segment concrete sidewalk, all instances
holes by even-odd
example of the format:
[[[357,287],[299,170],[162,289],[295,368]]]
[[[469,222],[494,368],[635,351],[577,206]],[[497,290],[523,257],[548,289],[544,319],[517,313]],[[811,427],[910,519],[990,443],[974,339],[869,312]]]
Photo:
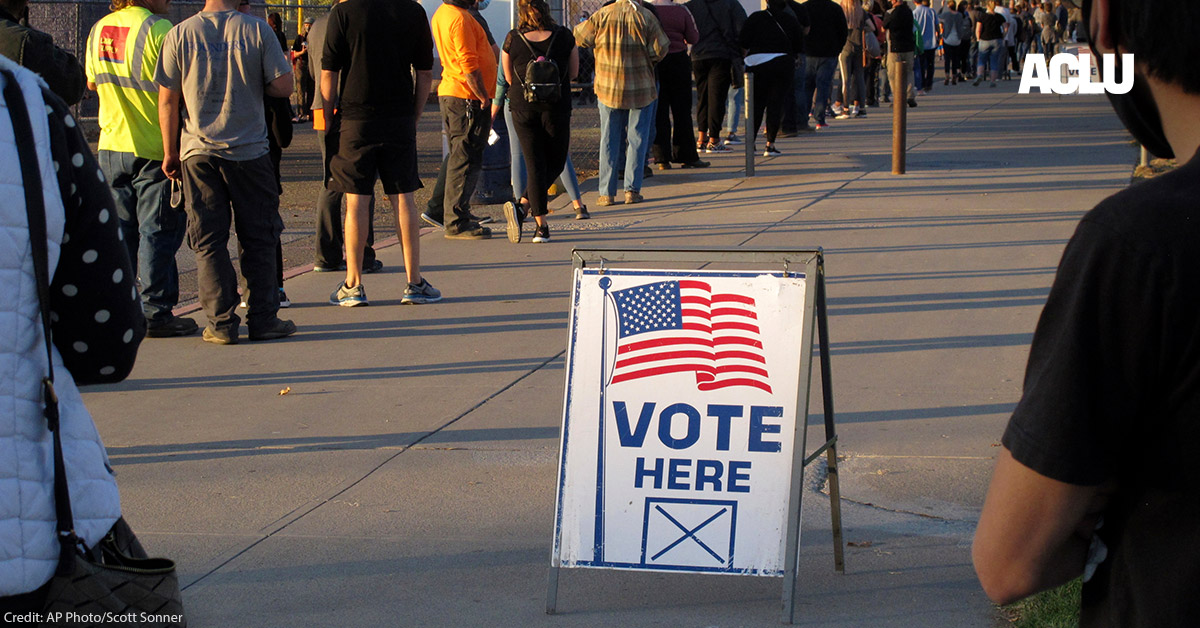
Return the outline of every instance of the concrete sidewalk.
[[[448,241],[433,233],[422,238],[424,272],[447,298],[435,306],[399,307],[403,284],[398,246],[379,251],[387,272],[366,277],[370,308],[334,308],[325,302],[340,277],[306,272],[286,282],[299,334],[285,341],[217,348],[193,338],[147,340],[129,380],[85,393],[119,475],[125,514],[151,551],[178,560],[191,626],[773,626],[779,623],[780,579],[563,570],[557,616],[543,614],[554,502],[572,247],[694,246],[825,247],[829,279],[833,380],[841,444],[847,573],[834,573],[823,467],[807,472],[797,624],[808,626],[991,626],[1003,621],[979,589],[970,564],[969,544],[1003,425],[1020,392],[1028,343],[1064,245],[1083,211],[1127,184],[1137,152],[1103,98],[1017,95],[1015,81],[998,88],[940,87],[910,113],[909,175],[890,175],[890,110],[872,109],[867,119],[834,122],[827,132],[779,142],[784,156],[759,160],[757,177],[740,178],[741,154],[714,156],[712,169],[660,172],[644,186],[647,203],[599,209],[588,192],[594,219],[576,223],[566,209],[551,216],[552,243],[511,245],[501,236],[488,242]]]

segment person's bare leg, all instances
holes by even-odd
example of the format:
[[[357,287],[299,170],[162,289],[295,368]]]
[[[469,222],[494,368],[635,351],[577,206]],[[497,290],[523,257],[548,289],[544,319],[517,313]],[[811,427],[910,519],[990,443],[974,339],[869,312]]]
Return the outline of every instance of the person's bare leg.
[[[389,199],[396,213],[397,231],[403,252],[407,282],[416,285],[421,283],[419,244],[420,230],[418,221],[419,213],[415,205],[414,193],[410,192],[397,195],[389,195]]]
[[[354,194],[345,194],[347,208],[344,223],[344,240],[346,263],[346,273],[345,286],[352,289],[361,283],[362,263],[367,234],[369,227],[369,211],[371,196]]]

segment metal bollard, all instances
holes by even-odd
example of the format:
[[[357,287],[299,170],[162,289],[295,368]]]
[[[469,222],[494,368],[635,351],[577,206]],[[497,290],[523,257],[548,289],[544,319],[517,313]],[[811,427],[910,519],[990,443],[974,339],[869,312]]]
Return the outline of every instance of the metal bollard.
[[[744,97],[745,123],[744,127],[746,131],[744,144],[745,150],[745,172],[747,177],[755,177],[755,143],[758,129],[753,127],[753,87],[754,77],[753,73],[746,71],[744,77]]]
[[[905,154],[906,146],[907,91],[909,64],[897,59],[894,64],[895,68],[888,67],[894,72],[891,81],[893,96],[893,132],[892,155],[892,175],[903,175],[906,171]]]

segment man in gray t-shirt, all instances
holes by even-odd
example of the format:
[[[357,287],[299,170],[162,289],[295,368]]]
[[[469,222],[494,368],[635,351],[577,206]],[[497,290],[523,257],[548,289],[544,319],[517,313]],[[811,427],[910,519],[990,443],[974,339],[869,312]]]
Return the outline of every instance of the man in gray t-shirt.
[[[175,26],[166,36],[154,77],[159,89],[159,112],[164,148],[163,170],[172,180],[182,180],[188,218],[188,241],[197,255],[199,300],[208,320],[203,339],[216,344],[236,344],[239,332],[237,277],[228,253],[229,228],[234,222],[242,249],[241,268],[247,284],[249,340],[270,340],[294,334],[295,324],[278,318],[279,301],[276,252],[282,228],[273,166],[269,158],[262,96],[285,97],[292,93],[292,70],[266,21],[237,12],[240,0],[207,0],[201,12]],[[181,108],[185,113],[180,129]]]

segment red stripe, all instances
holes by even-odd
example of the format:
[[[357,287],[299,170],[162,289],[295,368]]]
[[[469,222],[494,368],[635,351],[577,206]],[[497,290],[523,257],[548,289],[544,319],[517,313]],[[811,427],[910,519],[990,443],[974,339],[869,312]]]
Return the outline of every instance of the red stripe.
[[[711,367],[705,365],[673,365],[667,366],[659,367],[615,375],[611,382],[613,384],[625,381],[671,373],[696,371],[703,372],[709,372]]]
[[[711,292],[711,287],[708,283],[692,280],[680,280],[679,285],[681,289],[692,289],[703,290]]]
[[[706,382],[698,383],[698,388],[703,391],[707,391],[736,386],[746,386],[760,389],[770,393],[772,392],[770,385],[762,381],[750,379],[742,379],[738,379],[722,380],[718,382]]]
[[[765,364],[765,357],[760,354],[743,351],[718,351],[715,355],[717,360],[728,359],[741,359],[753,361]]]
[[[640,364],[664,360],[681,359],[693,359],[711,361],[713,356],[712,352],[698,351],[668,351],[627,358],[622,360],[617,361],[614,367],[614,372]]]
[[[681,296],[681,304],[699,304],[707,306],[711,304],[710,300],[706,298],[698,296]]]
[[[756,334],[760,333],[758,326],[754,324],[730,321],[714,322],[712,326],[713,331],[736,329]]]
[[[644,341],[627,343],[619,346],[617,351],[618,355],[625,353],[663,347],[682,345],[693,345],[711,347],[713,342],[709,339],[683,338],[670,337]]]
[[[723,374],[728,372],[741,373],[761,376],[765,378],[769,377],[769,376],[766,370],[758,367],[746,365],[723,365],[715,369],[717,373]]]
[[[718,294],[716,295],[712,295],[712,302],[732,302],[741,303],[752,307],[756,304],[753,298],[735,294]]]
[[[763,348],[760,341],[751,339],[736,337],[724,337],[720,338],[714,338],[713,343],[715,345],[723,345],[732,344],[745,345],[759,349]]]
[[[710,311],[712,316],[740,316],[754,319],[758,319],[756,313],[752,311],[739,308],[729,307],[724,308],[714,308]]]

